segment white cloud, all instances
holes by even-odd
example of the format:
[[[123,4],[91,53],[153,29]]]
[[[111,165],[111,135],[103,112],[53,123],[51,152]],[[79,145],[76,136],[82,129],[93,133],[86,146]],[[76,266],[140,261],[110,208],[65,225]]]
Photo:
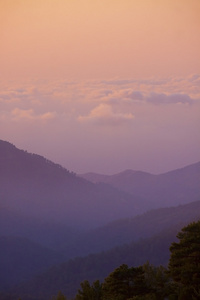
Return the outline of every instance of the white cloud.
[[[101,125],[114,125],[112,126],[120,125],[127,122],[132,121],[134,118],[133,114],[129,113],[130,114],[122,113],[117,113],[113,112],[112,108],[110,105],[106,104],[101,104],[95,108],[86,116],[79,116],[78,119],[81,122],[90,122],[95,123]]]

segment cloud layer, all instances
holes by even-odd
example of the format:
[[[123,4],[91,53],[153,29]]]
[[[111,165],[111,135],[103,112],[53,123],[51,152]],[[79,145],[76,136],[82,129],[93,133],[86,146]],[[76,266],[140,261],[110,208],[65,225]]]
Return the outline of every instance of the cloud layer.
[[[1,138],[18,144],[20,142],[23,148],[42,154],[53,160],[65,165],[71,170],[81,172],[92,170],[92,166],[97,163],[97,155],[100,160],[99,167],[103,166],[103,161],[110,159],[104,166],[111,164],[113,171],[117,160],[118,170],[126,168],[122,166],[142,169],[142,164],[152,166],[154,159],[160,159],[160,165],[168,165],[169,158],[176,162],[183,161],[189,156],[195,158],[199,157],[198,151],[200,142],[199,134],[200,120],[200,75],[192,75],[187,78],[147,79],[143,80],[129,79],[121,79],[85,81],[80,82],[63,80],[50,81],[46,80],[20,82],[0,83],[0,132]]]
[[[200,95],[200,75],[193,75],[187,78],[154,79],[138,80],[119,80],[76,82],[70,82],[63,80],[51,82],[27,82],[20,85],[14,84],[10,85],[6,88],[2,85],[0,92],[0,116],[1,120],[24,122],[31,121],[51,121],[53,118],[58,120],[65,118],[81,123],[88,122],[99,125],[107,126],[120,125],[137,119],[137,111],[141,106],[156,105],[195,105],[199,103]]]

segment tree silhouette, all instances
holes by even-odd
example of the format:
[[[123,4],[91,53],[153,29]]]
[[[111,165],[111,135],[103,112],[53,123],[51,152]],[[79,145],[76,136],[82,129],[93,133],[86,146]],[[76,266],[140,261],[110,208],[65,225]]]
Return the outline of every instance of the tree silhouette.
[[[106,300],[125,300],[130,298],[136,295],[144,295],[148,290],[145,280],[144,273],[142,267],[138,267],[134,268],[134,267],[129,268],[125,263],[118,268],[113,271],[105,280],[103,286],[103,299]]]
[[[96,280],[91,286],[88,280],[86,280],[81,283],[81,289],[78,290],[78,294],[76,296],[75,300],[100,300],[102,295],[102,285],[99,280]]]
[[[171,254],[169,264],[169,270],[171,275],[173,279],[177,284],[179,291],[180,299],[200,299],[200,219],[198,222],[194,222],[185,227],[178,233],[177,237],[179,240],[179,242],[173,242],[170,248]]]

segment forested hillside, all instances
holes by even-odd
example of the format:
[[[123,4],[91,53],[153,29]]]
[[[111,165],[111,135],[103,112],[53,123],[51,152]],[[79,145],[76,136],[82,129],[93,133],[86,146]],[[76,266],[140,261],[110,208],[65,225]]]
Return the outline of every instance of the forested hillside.
[[[25,220],[19,214],[15,219],[7,213],[1,215],[0,222],[0,229],[1,235],[5,229],[9,237],[4,236],[0,239],[1,243],[0,251],[1,261],[0,277],[2,278],[1,285],[2,288],[11,286],[15,283],[19,283],[26,279],[30,278],[46,267],[53,265],[57,262],[66,262],[70,258],[87,255],[93,253],[92,257],[96,257],[97,265],[99,258],[102,273],[106,272],[109,265],[113,260],[116,261],[116,265],[123,263],[123,257],[126,257],[126,262],[131,262],[140,264],[148,260],[155,264],[161,263],[166,264],[168,257],[168,249],[167,245],[172,241],[175,236],[175,232],[188,223],[200,219],[200,201],[176,207],[154,210],[130,219],[124,219],[111,223],[106,226],[93,231],[83,232],[70,232],[69,228],[62,227],[52,223],[48,224],[39,222],[35,219]],[[154,251],[153,242],[160,244],[158,250],[163,246],[162,251],[154,256],[154,252],[148,251],[148,247]],[[84,269],[87,274],[87,269],[91,264],[90,257],[80,259],[84,262]],[[78,266],[73,271],[75,275],[78,279],[82,271]],[[117,246],[119,247],[102,255],[95,255],[95,253],[108,250]],[[56,244],[55,252],[43,246],[51,246]],[[38,240],[39,244],[32,243],[32,240]],[[27,238],[14,237],[14,234],[18,236],[22,236]],[[131,254],[133,250],[134,256],[134,262]],[[158,237],[152,239],[155,234]],[[94,268],[94,272],[100,272]],[[103,263],[104,259],[108,262]],[[145,240],[149,237],[149,241]],[[110,267],[114,267],[112,263]]]
[[[138,266],[147,262],[148,261],[157,266],[161,264],[167,266],[169,258],[169,247],[171,243],[176,240],[176,235],[180,228],[174,228],[161,233],[154,237],[135,243],[131,243],[111,250],[107,252],[103,252],[99,254],[92,254],[85,257],[74,258],[66,263],[53,267],[44,273],[36,277],[32,280],[12,290],[12,293],[19,295],[32,295],[34,300],[42,300],[49,299],[51,295],[56,295],[59,290],[69,297],[73,297],[78,289],[81,282],[85,280],[94,281],[98,279],[102,280],[115,268],[124,263],[131,266]],[[30,298],[22,297],[23,300]]]
[[[96,252],[109,249],[109,248],[131,242],[150,237],[161,232],[161,231],[178,226],[180,228],[190,222],[198,220],[200,217],[200,201],[196,201],[191,203],[174,207],[162,208],[154,210],[149,211],[145,213],[132,218],[122,219],[114,221],[102,227],[100,227],[85,234],[82,238],[82,244],[81,251],[86,253],[92,252]]]
[[[36,300],[50,299],[52,295],[59,295],[52,298],[57,300],[66,299],[64,295],[57,291],[61,289],[66,296],[67,294],[67,299],[84,300],[110,300],[120,299],[124,300],[133,299],[144,300],[160,299],[158,300],[171,299],[175,300],[182,299],[191,299],[198,300],[200,295],[199,261],[200,248],[199,244],[200,234],[200,220],[189,224],[178,230],[168,231],[163,232],[161,236],[156,236],[148,240],[130,244],[123,247],[114,249],[106,253],[102,253],[98,255],[91,255],[85,258],[77,258],[59,266],[53,268],[37,277],[28,283],[15,288],[12,292],[12,299],[14,300],[20,295],[23,300]],[[2,300],[7,299],[2,294]],[[144,263],[146,256],[149,260]],[[140,253],[140,258],[136,259]],[[78,280],[80,282],[78,287]]]
[[[95,299],[102,300],[114,300],[118,299],[123,300],[151,300],[155,299],[164,300],[168,299],[171,300],[189,299],[198,300],[200,299],[200,266],[199,262],[200,252],[200,219],[196,222],[193,222],[182,228],[177,235],[177,241],[172,243],[170,246],[170,258],[168,268],[164,268],[163,266],[156,267],[148,262],[137,267],[129,266],[126,264],[122,264],[114,270],[102,281],[97,280],[91,283],[87,280],[81,281],[81,286],[76,295],[75,300],[91,300]],[[61,293],[58,297],[62,296]]]

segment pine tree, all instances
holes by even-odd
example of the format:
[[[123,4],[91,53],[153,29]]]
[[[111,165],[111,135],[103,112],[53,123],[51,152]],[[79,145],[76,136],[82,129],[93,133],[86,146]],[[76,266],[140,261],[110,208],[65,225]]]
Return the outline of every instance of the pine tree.
[[[177,284],[179,289],[180,299],[187,299],[187,295],[190,295],[190,299],[200,299],[200,219],[198,222],[194,222],[185,227],[178,233],[177,237],[179,240],[179,242],[173,242],[170,248],[171,254],[169,265],[169,270],[171,275],[173,279]]]

